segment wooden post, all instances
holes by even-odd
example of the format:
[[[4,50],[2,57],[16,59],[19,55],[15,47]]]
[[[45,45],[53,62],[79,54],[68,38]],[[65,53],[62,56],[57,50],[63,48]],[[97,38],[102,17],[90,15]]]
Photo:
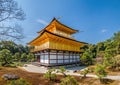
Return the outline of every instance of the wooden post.
[[[50,66],[50,50],[48,50],[48,63]]]
[[[34,62],[35,60],[35,53],[33,53],[34,55]]]
[[[70,62],[70,51],[69,53],[69,64]]]
[[[64,50],[63,52],[63,65],[64,63]]]
[[[58,66],[58,52],[60,52],[56,50],[56,63]]]
[[[39,58],[40,56],[40,61],[41,61],[41,52],[38,53],[40,53]],[[40,63],[42,62],[40,62],[38,62]]]
[[[74,62],[73,51],[72,53],[72,64]]]
[[[45,51],[43,51],[43,60],[44,62],[43,63],[45,64]]]

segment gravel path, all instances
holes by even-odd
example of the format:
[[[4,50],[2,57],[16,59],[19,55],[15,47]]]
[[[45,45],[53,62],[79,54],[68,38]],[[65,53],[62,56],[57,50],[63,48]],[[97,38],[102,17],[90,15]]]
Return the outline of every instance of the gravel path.
[[[29,64],[30,65],[27,64],[23,67],[22,68],[29,72],[40,73],[46,73],[47,72],[47,68],[41,66],[41,67],[36,66]]]
[[[105,78],[115,80],[120,80],[120,75],[114,76],[107,75],[109,76],[105,77]],[[77,73],[65,73],[68,75],[80,76],[84,76]],[[91,77],[98,78],[96,75],[90,74],[85,75],[88,77]]]
[[[21,67],[24,69],[29,72],[40,73],[46,73],[48,71],[47,68],[46,68],[42,66],[40,67],[29,64],[25,65],[27,66]],[[66,74],[69,75],[80,76],[84,76],[79,74],[78,73],[74,73],[73,71],[76,70],[81,70],[85,69],[84,65],[83,68],[81,65],[80,67],[68,68],[67,67],[67,71]],[[107,75],[109,76],[105,77],[106,78],[114,80],[120,80],[120,75],[113,76]],[[85,76],[90,77],[98,78],[97,77],[97,76],[92,74],[88,74]],[[58,74],[60,74],[59,72]]]

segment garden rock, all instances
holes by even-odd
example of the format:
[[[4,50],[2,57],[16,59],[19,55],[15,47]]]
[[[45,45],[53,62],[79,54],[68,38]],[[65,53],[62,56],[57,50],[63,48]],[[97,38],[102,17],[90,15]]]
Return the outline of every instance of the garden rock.
[[[27,67],[26,63],[24,66],[25,67]]]
[[[77,70],[74,70],[73,73],[77,72]]]
[[[14,74],[3,74],[2,77],[4,80],[16,80],[20,78],[18,75]]]

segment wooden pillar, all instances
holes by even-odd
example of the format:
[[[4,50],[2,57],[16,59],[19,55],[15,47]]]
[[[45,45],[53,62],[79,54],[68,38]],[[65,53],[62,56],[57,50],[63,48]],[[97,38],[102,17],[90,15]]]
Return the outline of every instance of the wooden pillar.
[[[70,51],[69,53],[69,64],[70,62]]]
[[[33,53],[34,57],[34,62],[35,60],[35,53]]]
[[[38,54],[37,57],[37,62],[40,62],[40,58]]]
[[[76,52],[74,53],[75,59],[76,62]]]
[[[72,63],[74,62],[74,57],[73,56],[74,56],[72,51]]]
[[[60,51],[56,51],[56,63],[58,66],[58,52]]]
[[[42,63],[45,63],[45,51],[43,51],[43,60],[44,62]]]
[[[41,62],[41,53],[39,51],[39,62]]]
[[[50,50],[48,50],[48,64],[50,64]]]
[[[64,50],[63,52],[63,65],[64,63]]]
[[[77,52],[75,52],[75,59],[77,65]]]
[[[81,57],[79,52],[79,62],[82,60],[80,59]]]

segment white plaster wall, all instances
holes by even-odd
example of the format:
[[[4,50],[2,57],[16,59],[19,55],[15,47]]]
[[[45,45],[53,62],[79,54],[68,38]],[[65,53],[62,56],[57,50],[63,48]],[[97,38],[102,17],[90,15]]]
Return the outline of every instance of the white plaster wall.
[[[75,59],[76,57],[74,54],[73,58]]]
[[[80,57],[80,56],[76,56],[78,60]]]
[[[44,60],[44,63],[48,63],[48,60]]]
[[[70,58],[72,58],[72,55],[70,55]]]
[[[40,62],[43,63],[48,63],[48,55],[43,56],[45,55],[41,55],[40,58]]]
[[[44,63],[44,56],[42,54],[40,57],[40,62],[43,63]]]
[[[56,60],[50,60],[50,63],[56,63]]]
[[[64,56],[64,59],[69,59],[69,56]]]
[[[73,62],[75,62],[75,59],[73,59]]]
[[[50,55],[50,59],[56,59],[56,55]]]
[[[70,58],[70,62],[73,62],[72,58],[71,60]]]
[[[58,63],[63,63],[63,60],[58,60]]]
[[[58,55],[58,59],[63,59],[63,55]]]
[[[69,63],[69,60],[64,60],[65,63]]]
[[[78,61],[80,61],[79,57],[77,60]]]
[[[45,55],[44,58],[46,60],[48,60],[48,55]]]
[[[45,55],[45,58],[44,63],[48,63],[48,55]]]
[[[41,57],[40,62],[43,63],[48,63],[49,62],[48,55],[43,56],[45,55],[41,55],[40,59]],[[70,61],[72,64],[72,62],[76,62],[80,61],[79,56],[80,55],[75,56],[74,54],[73,57],[75,59],[71,59],[72,58],[72,54],[70,57]],[[58,55],[58,63],[61,63],[62,65],[63,61],[63,55]],[[69,57],[70,56],[66,55],[64,57],[64,63],[69,63]],[[56,59],[56,55],[50,55],[50,59]],[[56,63],[57,60],[50,60],[50,63]]]

